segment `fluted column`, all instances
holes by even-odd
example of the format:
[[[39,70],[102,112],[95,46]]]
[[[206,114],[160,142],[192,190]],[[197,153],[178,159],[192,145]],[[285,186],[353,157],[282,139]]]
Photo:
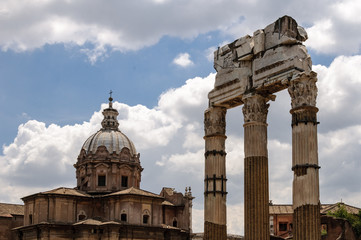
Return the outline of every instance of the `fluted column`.
[[[205,169],[204,192],[205,205],[204,206],[204,240],[227,240],[226,217],[226,194],[227,196],[226,187],[226,164],[225,160],[226,156],[225,147],[225,142],[226,138],[225,131],[226,123],[225,119],[226,113],[226,108],[220,107],[211,107],[205,111],[205,118],[204,122],[205,134]]]
[[[244,99],[243,113],[244,115],[244,150],[245,154],[244,163],[244,183],[245,233],[245,240],[270,240],[269,215],[269,194],[268,171],[267,131],[267,123],[266,123],[269,104],[267,104],[268,99],[258,95],[254,95]]]
[[[292,80],[288,89],[292,102],[291,104],[292,108],[290,112],[292,115],[292,169],[294,173],[293,188],[293,208],[294,212],[293,219],[293,236],[295,240],[321,240],[320,222],[319,181],[318,151],[317,134],[317,116],[318,108],[316,108],[317,87],[316,84],[316,73],[312,72],[309,74],[302,73],[296,80]]]

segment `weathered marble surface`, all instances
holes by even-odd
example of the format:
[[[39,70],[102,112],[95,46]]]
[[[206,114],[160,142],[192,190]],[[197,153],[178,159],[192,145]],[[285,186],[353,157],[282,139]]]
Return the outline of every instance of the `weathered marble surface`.
[[[298,73],[310,73],[312,65],[311,59],[305,47],[302,43],[307,40],[307,33],[294,19],[288,16],[284,16],[265,28],[255,31],[252,37],[247,35],[219,48],[214,53],[214,67],[217,72],[214,88],[209,94],[210,105],[231,108],[243,104],[243,95],[251,93],[255,94],[274,93],[287,88],[290,81],[298,77]]]

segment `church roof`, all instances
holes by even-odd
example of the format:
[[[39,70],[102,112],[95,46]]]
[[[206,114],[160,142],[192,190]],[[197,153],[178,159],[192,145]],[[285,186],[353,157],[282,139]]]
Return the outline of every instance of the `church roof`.
[[[10,217],[10,218],[14,215],[24,215],[24,205],[15,204],[1,203],[0,204],[0,217]]]
[[[53,189],[48,191],[36,193],[22,198],[23,200],[26,198],[37,195],[59,195],[70,196],[87,197],[91,197],[91,195],[87,194],[84,192],[73,188],[59,187],[60,188]]]
[[[151,197],[156,198],[164,198],[157,194],[155,194],[141,189],[133,188],[135,187],[130,187],[130,188],[116,192],[109,194],[106,196],[123,195],[135,195]]]
[[[274,205],[269,205],[269,213],[272,214],[292,214],[293,212],[293,210],[292,205],[282,205],[272,204]]]
[[[162,202],[162,205],[170,206],[174,206],[174,204],[166,200]]]
[[[72,188],[71,188],[60,187],[55,189],[43,192],[41,192],[24,197],[23,199],[33,196],[38,195],[60,195],[68,196],[89,197],[94,197],[94,196],[88,194],[82,191]],[[163,199],[163,197],[157,194],[146,191],[141,189],[133,188],[135,187],[130,187],[130,188],[112,193],[104,195],[100,195],[96,196],[95,197],[104,197],[108,196],[127,195],[133,195],[150,197]]]
[[[356,207],[340,202],[337,203],[331,204],[321,204],[321,211],[320,209],[321,214],[326,214],[329,212],[334,212],[338,210],[342,205],[348,213],[354,214],[358,214],[361,209],[361,208]],[[288,204],[271,204],[273,205],[269,205],[269,213],[272,214],[293,214],[293,210],[292,205]]]
[[[102,223],[101,221],[93,219],[85,219],[85,220],[74,223],[73,225],[101,225]]]
[[[321,207],[321,213],[322,213],[326,214],[330,212],[334,212],[338,210],[342,205],[348,213],[354,214],[358,214],[361,210],[360,208],[349,205],[346,204],[342,202],[337,202],[339,203],[331,204],[322,204]]]
[[[58,187],[60,188],[58,188],[44,192],[40,192],[43,194],[54,194],[67,195],[78,196],[87,197],[91,196],[83,192],[73,188]]]
[[[96,225],[98,226],[103,225],[107,225],[111,224],[120,225],[120,223],[119,222],[111,221],[103,221],[95,219],[90,219],[92,218],[88,219],[74,223],[73,225]]]

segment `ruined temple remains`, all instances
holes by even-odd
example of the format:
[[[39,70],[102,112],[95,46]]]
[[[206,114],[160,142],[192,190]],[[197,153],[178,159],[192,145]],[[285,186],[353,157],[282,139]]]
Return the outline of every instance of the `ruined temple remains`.
[[[294,233],[294,240],[320,240],[319,168],[318,161],[317,130],[317,114],[318,110],[316,106],[317,88],[316,84],[317,74],[313,72],[311,59],[305,46],[301,43],[307,40],[307,33],[294,19],[288,16],[284,16],[265,28],[255,31],[252,36],[247,35],[231,43],[221,47],[214,53],[214,67],[217,72],[214,88],[209,94],[209,107],[205,112],[205,178],[204,182],[205,210],[204,239],[211,240],[226,239],[226,198],[227,194],[226,185],[227,180],[225,160],[226,156],[225,148],[226,132],[226,110],[243,104],[244,126],[244,174],[245,240],[270,240],[269,214],[268,152],[267,147],[267,117],[270,100],[274,101],[276,92],[287,89],[291,97],[292,133],[292,169],[294,173],[293,187]]]

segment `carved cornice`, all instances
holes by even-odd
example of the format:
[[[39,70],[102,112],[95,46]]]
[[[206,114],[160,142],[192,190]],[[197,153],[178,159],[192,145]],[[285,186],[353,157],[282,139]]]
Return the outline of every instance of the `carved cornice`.
[[[204,124],[205,136],[216,135],[225,135],[226,127],[226,118],[225,120],[226,112],[226,108],[220,107],[212,107],[208,109],[205,112]]]
[[[267,119],[269,104],[267,104],[268,99],[259,95],[253,95],[253,96],[243,99],[244,103],[243,109],[242,109],[244,117],[244,121],[245,123],[250,122],[257,122],[266,123]]]
[[[317,74],[313,72],[309,73],[311,74],[302,73],[299,77],[294,80],[290,81],[290,86],[288,87],[288,91],[291,97],[291,104],[292,108],[295,108],[305,106],[316,106],[317,91],[318,91],[316,84],[317,78]]]

